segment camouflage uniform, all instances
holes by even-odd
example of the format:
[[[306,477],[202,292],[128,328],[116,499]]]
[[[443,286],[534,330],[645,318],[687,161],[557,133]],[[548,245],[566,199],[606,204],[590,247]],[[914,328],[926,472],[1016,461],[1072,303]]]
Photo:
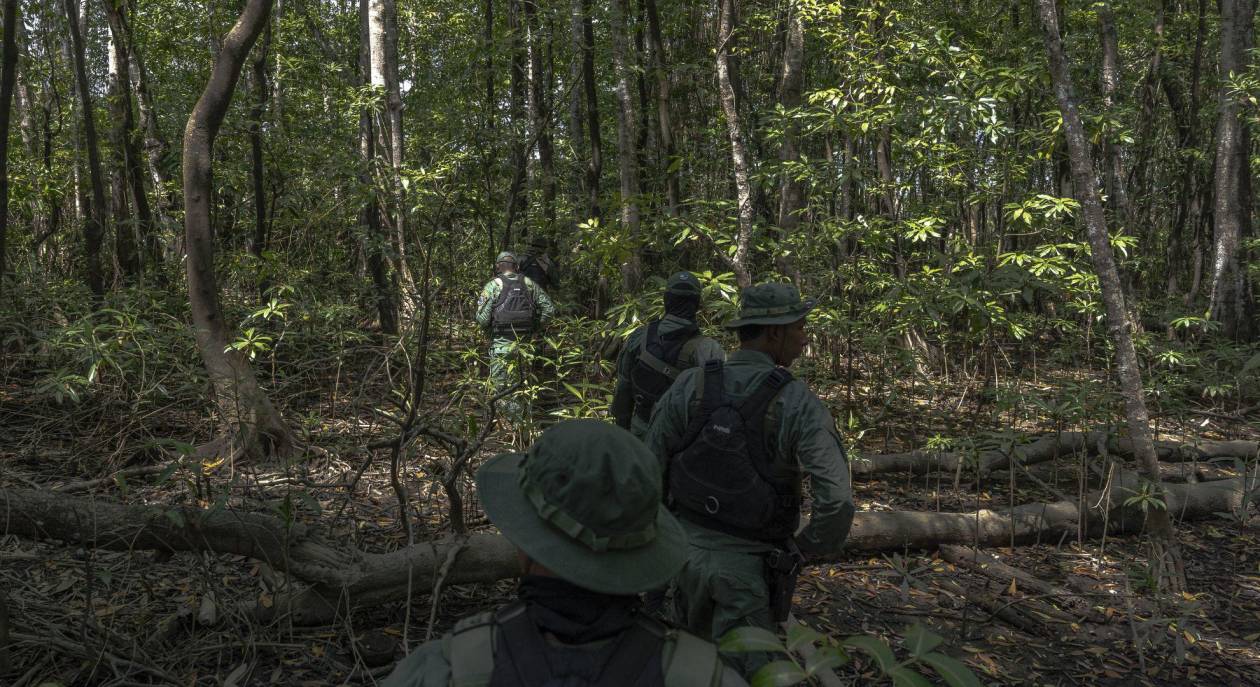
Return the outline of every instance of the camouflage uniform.
[[[493,329],[493,306],[503,287],[501,280],[497,276],[485,284],[477,303],[476,321],[491,338],[489,353],[490,375],[496,394],[510,387],[513,382],[509,368],[512,356],[517,353],[521,339],[515,336],[495,333]],[[526,287],[534,299],[536,311],[536,327],[549,321],[555,314],[554,304],[544,290],[527,277],[524,277]],[[504,414],[509,420],[520,420],[524,410],[516,399],[508,398],[503,400]],[[516,258],[511,252],[499,253],[496,263],[509,263],[515,266]],[[514,267],[511,271],[504,272],[499,276],[515,276]],[[521,373],[519,366],[516,372]]]
[[[464,619],[444,638],[426,643],[401,662],[383,683],[384,687],[434,687],[500,684],[606,684],[608,679],[648,687],[747,687],[736,672],[722,663],[712,643],[645,618],[638,610],[637,592],[663,585],[681,566],[686,555],[685,536],[677,520],[661,505],[661,481],[653,456],[626,431],[596,420],[571,420],[547,429],[527,454],[501,454],[486,462],[476,475],[477,488],[488,516],[532,563],[551,573],[528,575],[522,580],[522,600],[496,611]]]
[[[643,339],[649,327],[650,322],[633,331],[626,340],[619,355],[617,365],[617,379],[611,411],[618,425],[631,431],[636,437],[643,439],[647,432],[648,424],[636,409],[636,399],[632,375],[640,355]],[[708,360],[726,358],[721,345],[713,339],[697,333],[686,342],[680,351],[676,367],[681,370],[701,366]],[[671,293],[700,295],[700,284],[690,272],[679,272],[668,279],[666,290]],[[658,332],[661,337],[666,337],[675,332],[694,325],[693,321],[667,314],[659,320]]]
[[[813,501],[810,521],[794,539],[805,555],[837,552],[847,537],[854,514],[849,474],[842,444],[829,411],[799,379],[785,386],[767,410],[768,455],[775,460],[794,459],[811,482]],[[764,557],[774,548],[771,544],[718,532],[680,518],[689,537],[688,562],[675,580],[679,619],[689,630],[703,637],[720,638],[736,626],[751,625],[773,630]],[[663,466],[679,451],[692,414],[699,408],[693,403],[704,369],[686,370],[657,403],[645,442]],[[744,291],[740,318],[726,326],[750,324],[784,324],[802,319],[813,304],[801,301],[794,288],[778,284],[753,287]],[[771,357],[759,351],[741,350],[729,355],[724,368],[724,391],[730,398],[741,400],[752,394],[776,367]],[[732,658],[749,676],[768,659],[765,654],[743,654]]]

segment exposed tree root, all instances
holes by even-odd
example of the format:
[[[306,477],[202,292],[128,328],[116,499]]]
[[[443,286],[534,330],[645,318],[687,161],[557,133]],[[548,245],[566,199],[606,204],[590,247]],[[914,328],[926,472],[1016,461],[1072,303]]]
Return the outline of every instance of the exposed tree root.
[[[33,490],[0,490],[0,535],[11,534],[37,539],[52,538],[88,546],[118,550],[211,551],[258,559],[311,585],[306,589],[278,599],[266,615],[288,614],[296,624],[326,623],[347,610],[406,598],[410,570],[412,590],[431,590],[453,546],[461,546],[461,539],[426,542],[385,554],[366,553],[334,542],[302,524],[287,525],[268,515],[223,510],[114,504]],[[1117,533],[1138,531],[1144,524],[1144,513],[1135,506],[1125,507],[1123,502],[1140,488],[1140,480],[1134,473],[1121,472],[1103,493],[1089,494],[1084,502],[1092,507],[1082,514],[1077,501],[1026,504],[1005,512],[986,510],[970,513],[898,512],[858,512],[846,549],[826,558],[836,559],[851,553],[937,548],[943,544],[998,546],[1084,534]],[[1170,515],[1176,520],[1243,511],[1255,486],[1242,478],[1197,484],[1164,484]],[[516,576],[520,570],[514,547],[503,537],[490,534],[473,534],[445,573],[445,584],[487,582]]]

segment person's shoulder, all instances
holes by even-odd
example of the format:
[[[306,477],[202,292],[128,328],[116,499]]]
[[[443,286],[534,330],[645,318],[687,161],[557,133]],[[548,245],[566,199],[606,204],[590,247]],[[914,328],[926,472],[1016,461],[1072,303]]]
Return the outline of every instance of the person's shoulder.
[[[723,687],[742,687],[748,685],[740,676],[720,659],[716,645],[684,630],[656,623],[656,630],[664,640],[662,655],[662,666],[664,673],[666,687],[700,685]]]
[[[451,681],[451,667],[447,654],[447,645],[452,636],[448,635],[440,639],[429,641],[413,650],[408,656],[401,661],[382,683],[382,687],[446,687]]]

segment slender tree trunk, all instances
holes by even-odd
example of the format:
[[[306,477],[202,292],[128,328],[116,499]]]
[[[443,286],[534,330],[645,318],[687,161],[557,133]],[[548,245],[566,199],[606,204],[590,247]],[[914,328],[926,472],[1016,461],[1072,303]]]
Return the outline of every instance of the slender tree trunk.
[[[510,249],[514,240],[514,228],[519,218],[524,223],[527,206],[524,186],[526,181],[527,163],[526,128],[523,124],[525,119],[526,85],[526,67],[527,61],[521,3],[525,0],[508,0],[508,12],[507,21],[510,40],[510,77],[509,114],[511,145],[510,161],[512,173],[508,195],[502,249]]]
[[[102,239],[105,231],[103,218],[106,204],[91,95],[86,75],[84,42],[81,31],[78,0],[64,0],[64,8],[69,28],[76,88],[83,130],[83,146],[86,150],[91,188],[91,197],[83,200],[85,249],[87,268],[87,283],[97,304],[104,296],[104,283],[101,262]]]
[[[1220,64],[1214,181],[1214,243],[1209,310],[1211,318],[1222,323],[1225,334],[1242,341],[1250,337],[1255,303],[1250,288],[1242,243],[1252,232],[1252,204],[1249,162],[1251,150],[1250,131],[1229,81],[1246,70],[1253,39],[1256,0],[1220,0],[1221,24]]]
[[[136,46],[131,26],[125,14],[121,25],[124,31],[126,48],[129,56],[131,83],[136,99],[143,139],[142,148],[145,154],[154,191],[155,202],[153,210],[155,221],[162,229],[160,237],[155,227],[154,237],[160,252],[166,231],[173,221],[171,215],[178,202],[170,155],[170,144],[159,127],[157,115],[149,85],[148,75],[143,59]],[[127,3],[131,10],[130,16],[134,16],[134,0]]]
[[[629,292],[636,292],[641,284],[640,211],[640,195],[637,140],[638,117],[631,89],[633,65],[630,61],[629,45],[630,9],[628,0],[613,0],[610,6],[612,17],[611,27],[613,60],[616,84],[618,135],[618,162],[620,181],[620,211],[621,227],[631,246],[631,254],[621,267],[624,289]]]
[[[656,83],[656,100],[658,132],[665,170],[666,190],[666,209],[668,217],[678,217],[681,192],[678,166],[675,161],[676,151],[670,107],[671,87],[660,23],[657,0],[644,0],[648,27],[648,36],[651,64]]]
[[[584,129],[589,143],[583,174],[582,188],[585,195],[585,216],[580,219],[598,219],[601,215],[599,198],[600,178],[602,174],[602,144],[594,63],[594,39],[591,0],[572,0],[572,30],[575,54],[581,57],[575,59],[575,64],[580,64],[580,78],[575,78],[575,84],[580,81],[581,88],[574,87],[575,104],[585,112],[585,122],[575,120],[575,133]]]
[[[106,97],[107,109],[113,122],[107,133],[110,146],[109,171],[109,188],[111,213],[115,232],[114,251],[116,267],[127,282],[135,281],[141,271],[141,263],[137,250],[136,232],[137,216],[132,216],[127,187],[127,148],[123,109],[124,95],[130,91],[124,75],[120,74],[120,66],[118,60],[119,47],[117,37],[111,29],[108,45],[108,89]],[[108,4],[110,0],[104,0],[103,4]]]
[[[112,84],[115,110],[118,120],[116,137],[120,141],[126,192],[129,196],[134,213],[134,234],[139,240],[144,261],[153,266],[160,260],[160,244],[155,223],[144,185],[144,176],[141,171],[140,134],[136,127],[131,95],[132,67],[130,59],[128,18],[121,0],[104,0],[105,11],[111,34],[111,44],[116,72],[116,78]],[[119,227],[120,235],[124,230]]]
[[[231,333],[223,317],[214,265],[214,243],[210,219],[212,161],[215,138],[226,114],[244,63],[253,44],[267,23],[272,6],[272,0],[248,0],[237,22],[223,40],[208,81],[188,120],[183,139],[183,170],[188,289],[197,345],[215,390],[215,400],[226,426],[228,450],[220,446],[211,449],[232,456],[255,456],[261,453],[287,454],[294,448],[295,438],[264,392],[259,387],[245,353],[229,347]]]
[[[371,109],[365,107],[360,114],[359,147],[361,158],[360,184],[371,191],[361,211],[360,218],[364,230],[366,261],[373,282],[377,312],[382,332],[391,335],[397,335],[399,331],[397,299],[397,282],[386,255],[386,251],[389,241],[382,228],[380,217],[381,204],[378,199],[379,191],[373,183],[371,169],[376,157],[374,123]],[[371,62],[370,41],[369,0],[359,0],[360,49],[359,66],[359,77],[361,86],[370,84]]]
[[[393,224],[393,248],[397,259],[396,272],[404,292],[413,293],[415,289],[407,258],[408,254],[405,202],[401,181],[404,147],[401,115],[402,104],[398,81],[397,12],[394,0],[370,0],[369,33],[371,56],[371,83],[385,98],[385,107],[375,128],[378,135],[377,154],[384,158],[389,196],[385,212]]]
[[[254,99],[250,109],[249,136],[251,155],[251,164],[250,173],[254,204],[254,230],[249,252],[257,259],[261,259],[267,247],[267,215],[265,193],[265,172],[262,139],[262,121],[268,100],[267,63],[272,31],[269,25],[264,30],[262,39],[255,48],[255,53],[251,68],[254,92]],[[260,293],[266,289],[266,284],[260,282]]]
[[[750,243],[753,230],[754,211],[749,173],[749,165],[745,148],[745,138],[738,109],[733,81],[737,80],[736,66],[731,56],[731,43],[734,39],[736,0],[718,0],[718,44],[716,52],[716,66],[720,99],[730,143],[736,195],[738,221],[735,239],[735,251],[729,260],[739,286],[746,287],[752,285],[752,277],[749,265],[750,255]]]
[[[6,251],[8,222],[8,145],[10,130],[11,107],[16,79],[17,47],[16,29],[18,21],[18,0],[4,0],[3,8],[2,65],[0,69],[0,295],[2,295],[6,270]]]
[[[781,239],[786,240],[798,230],[805,204],[804,185],[797,178],[797,171],[793,168],[801,161],[798,146],[798,128],[794,120],[789,120],[785,125],[779,157],[783,170],[781,174],[778,213],[778,224]],[[779,103],[790,117],[802,103],[803,92],[804,29],[798,6],[790,3],[787,10],[786,26]],[[802,277],[787,252],[781,249],[775,257],[780,272],[791,277],[799,283]]]
[[[1095,4],[1099,25],[1099,30],[1102,49],[1101,87],[1104,109],[1109,114],[1114,114],[1118,106],[1117,97],[1119,90],[1121,73],[1118,36],[1110,0],[1102,0]],[[1129,206],[1121,145],[1109,131],[1102,143],[1107,182],[1108,202],[1112,209],[1112,214],[1118,223],[1127,218]]]
[[[1037,0],[1041,18],[1053,85],[1062,115],[1076,197],[1080,204],[1091,248],[1091,257],[1098,275],[1109,334],[1115,349],[1115,364],[1125,408],[1128,430],[1135,454],[1152,484],[1159,485],[1159,465],[1150,429],[1149,417],[1144,398],[1141,374],[1126,312],[1124,296],[1109,237],[1102,205],[1099,195],[1088,143],[1074,93],[1068,61],[1060,37],[1055,0]],[[1158,580],[1174,592],[1185,588],[1185,575],[1176,538],[1165,506],[1149,508],[1148,529],[1152,538],[1152,562]],[[1163,500],[1163,494],[1157,491],[1157,497]]]
[[[533,138],[536,142],[538,153],[538,166],[544,236],[551,237],[554,233],[554,225],[556,217],[556,181],[554,169],[554,156],[550,125],[550,111],[546,72],[543,57],[545,42],[540,29],[537,0],[522,0],[527,32],[527,48],[529,63],[529,81],[528,100]]]

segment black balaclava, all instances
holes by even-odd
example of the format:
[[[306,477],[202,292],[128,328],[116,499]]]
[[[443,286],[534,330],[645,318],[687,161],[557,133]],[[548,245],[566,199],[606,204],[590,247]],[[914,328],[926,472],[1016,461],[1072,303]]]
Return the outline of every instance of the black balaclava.
[[[682,294],[666,292],[664,296],[665,313],[690,321],[695,321],[700,305],[700,298],[698,294]]]

